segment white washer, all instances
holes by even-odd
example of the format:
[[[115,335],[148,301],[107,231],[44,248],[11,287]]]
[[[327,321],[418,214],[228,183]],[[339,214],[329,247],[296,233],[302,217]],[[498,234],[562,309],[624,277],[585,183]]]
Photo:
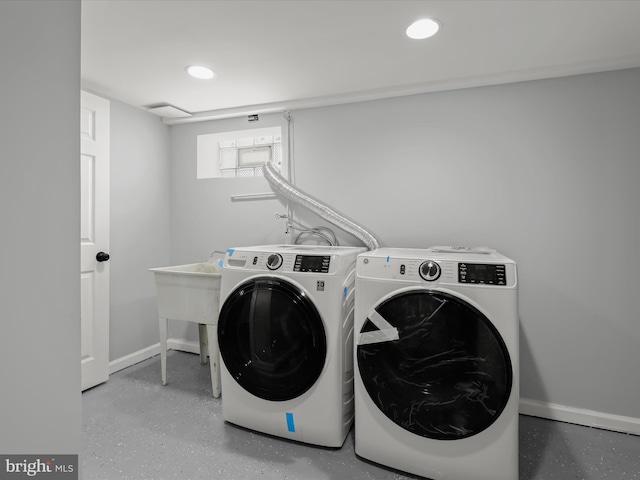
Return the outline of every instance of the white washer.
[[[223,417],[228,422],[257,431],[301,442],[328,447],[341,447],[353,423],[353,333],[355,266],[357,255],[366,248],[290,245],[270,245],[229,249],[225,257],[221,282],[221,306],[218,324],[218,337],[221,356],[221,373]]]
[[[455,247],[434,247],[429,249],[402,249],[382,248],[359,255],[356,269],[355,348],[355,452],[362,458],[400,470],[437,480],[518,480],[519,330],[517,269],[515,262],[491,249]]]

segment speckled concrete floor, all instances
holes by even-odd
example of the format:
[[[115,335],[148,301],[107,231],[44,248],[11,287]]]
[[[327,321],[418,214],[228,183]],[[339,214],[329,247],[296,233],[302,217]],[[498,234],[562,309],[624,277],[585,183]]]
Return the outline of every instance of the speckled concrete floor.
[[[353,429],[341,449],[327,449],[307,446],[255,433],[226,424],[222,419],[221,400],[212,398],[208,366],[200,366],[197,355],[172,351],[168,355],[168,385],[163,387],[160,381],[160,360],[157,356],[112,375],[107,383],[83,393],[83,433],[82,480],[142,479],[147,480],[198,480],[202,479],[239,480],[363,480],[367,479],[402,480],[418,478],[363,461],[354,455]],[[640,437],[545,420],[532,417],[520,416],[520,480],[596,480],[606,479],[617,480],[640,479]]]

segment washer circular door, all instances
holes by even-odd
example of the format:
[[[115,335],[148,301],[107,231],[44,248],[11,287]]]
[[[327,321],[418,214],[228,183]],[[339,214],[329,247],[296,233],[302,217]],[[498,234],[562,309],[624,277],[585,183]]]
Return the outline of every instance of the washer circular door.
[[[360,376],[367,392],[374,404],[393,422],[407,431],[424,437],[441,440],[463,439],[482,432],[498,418],[506,405],[510,395],[513,378],[511,360],[504,341],[490,320],[475,307],[461,299],[448,293],[428,290],[410,290],[391,296],[377,305],[365,322],[360,333],[357,349],[357,362]]]
[[[235,289],[226,299],[221,309],[218,324],[218,336],[220,353],[231,376],[248,392],[260,398],[275,401],[284,401],[298,397],[307,391],[318,379],[323,368],[327,352],[325,331],[320,315],[312,301],[300,288],[285,280],[271,277],[259,277],[246,282]]]

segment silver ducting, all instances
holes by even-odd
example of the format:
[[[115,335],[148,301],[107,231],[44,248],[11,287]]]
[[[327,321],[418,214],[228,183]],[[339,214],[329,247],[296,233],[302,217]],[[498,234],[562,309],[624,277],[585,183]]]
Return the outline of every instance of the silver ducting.
[[[264,166],[263,170],[264,176],[275,191],[288,199],[318,215],[325,220],[359,239],[371,250],[379,248],[379,243],[375,236],[359,225],[344,215],[297,188],[280,175],[272,161],[267,161]]]

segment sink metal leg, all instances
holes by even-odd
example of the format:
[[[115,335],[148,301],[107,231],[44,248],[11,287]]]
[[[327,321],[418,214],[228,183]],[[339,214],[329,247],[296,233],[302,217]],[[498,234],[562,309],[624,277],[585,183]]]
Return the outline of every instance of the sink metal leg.
[[[160,339],[161,357],[161,372],[162,384],[166,386],[166,369],[167,347],[167,331],[168,319],[160,317],[159,320]]]
[[[205,324],[198,324],[199,332],[200,354],[200,361],[201,365],[205,365],[207,362],[208,346],[208,342],[206,326]]]
[[[210,366],[213,398],[219,398],[221,394],[221,385],[219,363],[219,349],[217,337],[217,325],[212,325],[210,324],[205,326],[208,340],[208,347],[210,359]]]

